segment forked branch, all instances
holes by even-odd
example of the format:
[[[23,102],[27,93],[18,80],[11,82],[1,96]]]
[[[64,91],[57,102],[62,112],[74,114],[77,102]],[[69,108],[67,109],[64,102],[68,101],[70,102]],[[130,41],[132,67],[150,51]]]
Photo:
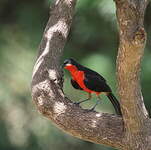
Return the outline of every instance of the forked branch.
[[[62,74],[59,63],[60,57],[63,53],[63,49],[69,32],[73,16],[76,0],[56,0],[52,8],[50,17],[47,24],[39,47],[39,51],[37,59],[34,67],[32,81],[32,97],[36,105],[38,110],[46,117],[56,124],[60,128],[66,132],[76,137],[99,144],[103,144],[120,149],[127,149],[129,142],[128,136],[125,136],[123,122],[122,118],[110,114],[102,113],[94,112],[96,111],[89,112],[74,104],[64,95],[62,88],[63,82],[62,78]],[[123,25],[121,25],[121,21],[122,17],[118,16],[120,28],[124,30],[120,30],[120,48],[118,58],[118,71],[119,91],[122,103],[123,112],[124,116],[124,120],[126,124],[126,134],[132,131],[134,127],[130,126],[126,119],[126,117],[130,115],[128,111],[130,107],[130,111],[136,115],[140,114],[143,120],[144,126],[137,126],[145,128],[145,133],[141,134],[141,136],[146,138],[146,144],[150,133],[150,120],[148,120],[147,114],[144,106],[140,90],[139,81],[139,72],[135,69],[141,69],[140,68],[140,61],[143,53],[143,49],[145,44],[145,33],[143,27],[142,20],[137,18],[137,17],[129,19],[137,19],[134,24],[138,26],[132,30],[133,25],[129,27],[129,20],[125,21],[126,18],[123,18]],[[117,8],[117,14],[123,13],[123,9],[134,5],[126,5],[124,1],[116,0]],[[136,86],[136,90],[129,91],[128,86],[127,80],[131,82]],[[137,102],[141,112],[137,113],[132,111],[135,102]],[[132,77],[127,71],[129,65],[133,65],[135,67],[131,71],[132,73]],[[128,99],[127,96],[131,99],[128,100],[133,106],[129,106],[124,100]],[[128,39],[131,37],[132,42],[128,42],[124,43],[128,34]],[[127,4],[132,3],[138,3],[136,1],[132,1],[128,0]],[[133,36],[129,36],[129,32],[134,32]],[[133,97],[138,95],[138,101]],[[133,14],[133,10],[129,9],[133,15],[131,16],[138,14]],[[141,13],[139,17],[143,17],[144,13]],[[122,91],[126,90],[132,94],[130,94]],[[141,7],[137,4],[136,10]],[[126,58],[121,57],[123,53],[126,57]],[[127,67],[123,70],[127,72],[126,73],[122,71],[124,67]],[[128,50],[129,49],[132,54],[131,56]],[[137,130],[137,134],[139,134],[138,132],[143,130]],[[125,24],[125,32],[123,26]],[[123,58],[125,62],[121,62]],[[136,68],[134,64],[132,63],[136,63]],[[129,59],[125,59],[128,57],[130,57]],[[127,48],[127,43],[129,45]],[[132,114],[134,120],[134,115]],[[121,74],[124,73],[124,76]],[[143,9],[145,10],[145,6]],[[132,59],[132,61],[128,60]],[[148,132],[146,135],[146,131]],[[136,54],[139,53],[140,55]],[[142,137],[141,140],[142,143]]]

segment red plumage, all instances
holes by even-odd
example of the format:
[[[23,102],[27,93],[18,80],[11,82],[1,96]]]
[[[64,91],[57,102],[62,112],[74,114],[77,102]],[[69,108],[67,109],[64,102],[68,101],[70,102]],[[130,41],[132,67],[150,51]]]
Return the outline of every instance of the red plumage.
[[[113,94],[111,90],[111,89],[106,82],[106,81],[101,75],[94,71],[90,69],[83,66],[75,61],[76,60],[70,59],[66,59],[68,60],[65,60],[63,65],[65,69],[67,69],[70,73],[72,78],[71,81],[72,86],[76,89],[82,90],[88,93],[89,93],[89,98],[80,102],[77,103],[81,104],[79,103],[89,100],[91,98],[91,94],[94,93],[98,96],[100,95],[98,94],[104,93],[109,99],[113,105],[117,114],[120,115],[121,115],[121,111],[119,102]],[[97,104],[92,108],[94,109]]]

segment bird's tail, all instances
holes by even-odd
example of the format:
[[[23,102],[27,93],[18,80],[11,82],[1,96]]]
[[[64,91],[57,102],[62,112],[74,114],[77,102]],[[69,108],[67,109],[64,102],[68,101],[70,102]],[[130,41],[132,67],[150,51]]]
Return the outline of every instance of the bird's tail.
[[[113,105],[115,110],[117,114],[118,115],[122,116],[120,104],[116,98],[112,93],[108,93],[108,95],[107,96]]]

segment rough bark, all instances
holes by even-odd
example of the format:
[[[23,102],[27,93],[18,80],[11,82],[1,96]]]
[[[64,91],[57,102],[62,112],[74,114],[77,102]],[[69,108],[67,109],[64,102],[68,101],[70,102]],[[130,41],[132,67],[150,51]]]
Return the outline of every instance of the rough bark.
[[[63,53],[63,49],[69,32],[74,12],[76,0],[56,0],[51,10],[51,14],[45,29],[39,48],[38,56],[34,67],[32,81],[32,97],[39,111],[64,131],[76,137],[99,144],[103,144],[120,149],[126,150],[127,149],[134,149],[144,150],[144,145],[146,150],[149,150],[149,144],[151,132],[151,122],[148,117],[147,113],[145,109],[140,89],[139,80],[140,61],[143,54],[143,50],[145,45],[146,35],[143,26],[143,17],[146,5],[146,1],[123,1],[117,0],[116,2],[118,18],[120,30],[120,45],[117,63],[117,69],[119,92],[122,106],[123,118],[118,117],[118,116],[105,113],[100,113],[93,111],[92,112],[85,110],[74,104],[64,94],[62,89],[63,81],[63,75],[59,63],[60,57]],[[138,8],[142,10],[138,12]],[[130,12],[126,13],[128,9]],[[135,8],[135,3],[137,7]]]
[[[140,82],[140,68],[141,60],[143,56],[146,39],[146,35],[143,24],[144,19],[144,15],[147,4],[147,0],[129,0],[125,1],[121,0],[117,0],[116,3],[117,11],[117,15],[119,26],[119,32],[120,42],[117,60],[117,77],[118,81],[119,93],[122,109],[123,114],[123,118],[126,131],[126,137],[129,142],[128,149],[146,149],[147,145],[148,145],[147,138],[143,138],[146,134],[146,122],[148,119],[148,114],[145,108],[141,91]]]

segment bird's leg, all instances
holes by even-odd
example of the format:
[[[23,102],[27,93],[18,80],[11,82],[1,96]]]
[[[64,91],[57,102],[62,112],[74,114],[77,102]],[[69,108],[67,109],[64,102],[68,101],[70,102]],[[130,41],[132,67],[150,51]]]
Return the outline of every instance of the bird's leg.
[[[101,100],[102,100],[100,96],[98,94],[98,99]],[[100,100],[100,102],[101,102],[101,101]]]
[[[100,102],[98,99],[96,103],[89,111],[93,111],[95,108]]]
[[[74,102],[74,104],[78,104],[78,105],[82,103],[91,99],[91,93],[89,93],[88,98],[79,102]]]
[[[101,101],[98,100],[101,100],[100,96],[98,94],[98,99],[95,105],[90,109],[89,110],[89,111],[93,111],[95,108]]]

